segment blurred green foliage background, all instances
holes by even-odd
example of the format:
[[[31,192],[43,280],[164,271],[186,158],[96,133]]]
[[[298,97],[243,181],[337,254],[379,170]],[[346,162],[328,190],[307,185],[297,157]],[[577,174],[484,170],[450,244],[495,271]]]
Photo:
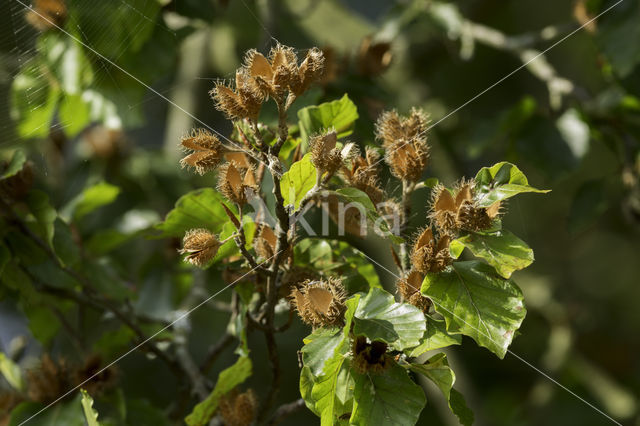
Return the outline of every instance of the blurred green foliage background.
[[[55,222],[56,234],[74,240],[86,260],[85,271],[110,298],[147,319],[143,330],[149,334],[188,306],[185,295],[201,300],[224,286],[219,268],[196,272],[181,263],[177,240],[153,238],[153,225],[161,221],[179,197],[190,190],[215,184],[209,175],[198,179],[178,168],[178,138],[203,122],[226,135],[231,126],[214,108],[207,93],[217,79],[231,79],[247,48],[267,52],[277,41],[303,51],[315,45],[323,49],[330,67],[321,86],[308,93],[298,107],[341,98],[345,92],[357,104],[360,118],[351,139],[362,145],[374,143],[373,123],[383,109],[425,108],[435,125],[430,134],[432,158],[427,177],[438,176],[447,184],[503,159],[517,163],[536,187],[553,189],[546,197],[525,196],[510,203],[506,226],[528,242],[536,252],[536,263],[515,277],[524,292],[529,314],[511,348],[514,353],[501,361],[469,340],[448,352],[459,386],[480,425],[604,424],[609,421],[584,402],[544,377],[538,368],[621,423],[640,425],[638,398],[640,391],[640,284],[640,1],[624,0],[593,22],[589,20],[616,3],[602,0],[465,0],[461,1],[305,0],[41,0],[33,3],[49,22],[28,10],[26,0],[6,0],[0,6],[0,172],[9,173],[14,152],[21,149],[32,164],[34,188],[44,194],[63,220]],[[81,364],[94,352],[106,363],[125,352],[136,338],[115,320],[56,297],[28,290],[31,279],[13,274],[0,261],[0,349],[26,368],[44,352]],[[130,424],[168,424],[167,410],[182,392],[174,376],[155,358],[138,351],[118,363],[117,386],[95,402],[99,412]],[[190,315],[187,346],[199,364],[227,328],[228,313],[211,303]],[[298,398],[297,352],[308,329],[298,323],[279,338],[285,374],[280,403]],[[419,424],[456,424],[440,395],[427,387],[428,403]],[[248,383],[259,395],[270,379],[260,336],[249,336],[256,371]],[[212,379],[235,359],[230,349],[214,362],[209,374]],[[286,420],[290,425],[317,421],[303,409]],[[369,246],[370,253],[388,264],[386,245]],[[424,211],[429,193],[414,201],[414,212]],[[410,224],[417,229],[426,219],[416,212]],[[276,111],[265,110],[261,119],[275,123]],[[215,302],[229,302],[231,293],[223,293]],[[40,272],[54,281],[53,272],[43,267]],[[80,335],[72,338],[66,328],[78,328]],[[9,419],[0,404],[0,423]],[[3,238],[11,230],[1,221]],[[394,280],[381,272],[382,283]]]

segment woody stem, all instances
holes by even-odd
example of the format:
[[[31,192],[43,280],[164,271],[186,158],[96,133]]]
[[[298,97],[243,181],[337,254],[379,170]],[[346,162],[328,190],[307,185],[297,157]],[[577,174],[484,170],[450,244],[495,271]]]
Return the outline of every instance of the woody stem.
[[[413,190],[415,185],[403,178],[402,183],[402,202],[401,206],[402,210],[402,220],[400,224],[400,235],[405,238],[408,225],[409,218],[411,211],[411,199],[410,195]],[[400,244],[400,253],[402,272],[407,273],[410,268],[409,256],[407,244],[408,243],[404,242]]]

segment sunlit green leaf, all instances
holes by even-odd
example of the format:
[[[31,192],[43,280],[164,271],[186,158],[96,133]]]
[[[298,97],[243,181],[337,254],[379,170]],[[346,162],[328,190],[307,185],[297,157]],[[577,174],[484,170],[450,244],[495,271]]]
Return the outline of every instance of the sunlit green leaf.
[[[422,285],[421,292],[433,301],[436,311],[445,318],[448,333],[461,333],[471,337],[480,345],[489,349],[501,358],[503,358],[514,336],[515,331],[519,328],[526,314],[521,291],[514,282],[500,277],[491,266],[479,261],[467,261],[463,262],[454,262],[451,269],[435,274],[427,274]]]
[[[331,337],[332,331],[319,331],[309,336],[305,340],[306,345],[303,349],[303,361],[311,377],[313,385],[310,393],[302,393],[308,397],[307,404],[314,406],[320,416],[323,425],[333,425],[338,417],[345,413],[339,412],[345,408],[345,404],[350,404],[349,395],[344,394],[349,390],[344,389],[345,381],[349,381],[347,354],[349,350],[349,335],[354,314],[360,299],[360,295],[356,294],[345,302],[347,309],[345,313],[345,326]],[[332,351],[327,349],[322,342],[332,346]],[[320,372],[314,376],[314,371]],[[301,378],[301,385],[305,379]]]
[[[314,186],[316,182],[316,169],[311,162],[311,158],[310,154],[306,154],[302,159],[294,163],[288,171],[283,174],[280,183],[280,187],[285,206],[292,205],[295,212],[300,208],[300,203],[305,196]]]
[[[336,350],[343,342],[345,337],[343,329],[339,328],[333,328],[329,329],[323,328],[319,328],[304,339],[305,344],[301,350],[303,359],[304,365],[309,368],[311,373],[315,376],[321,375],[327,360],[333,357]]]
[[[308,138],[312,135],[335,127],[339,139],[352,133],[354,124],[358,117],[357,107],[345,94],[340,100],[324,103],[317,106],[312,106],[304,108],[298,111],[299,125],[303,143],[308,143]]]
[[[222,206],[225,201],[223,196],[212,188],[203,188],[188,193],[181,197],[176,203],[174,209],[169,212],[164,221],[155,227],[162,232],[161,236],[166,237],[170,236],[181,237],[190,229],[204,228],[216,233],[220,232],[224,226],[229,220]],[[229,207],[234,213],[235,207]]]
[[[243,356],[238,359],[235,364],[221,372],[214,388],[210,395],[203,401],[197,404],[190,415],[185,418],[185,422],[190,426],[202,426],[207,425],[214,415],[219,403],[221,397],[246,380],[252,373],[252,364],[249,357]]]
[[[505,278],[509,278],[514,271],[523,269],[530,265],[534,260],[533,250],[523,241],[509,231],[504,230],[493,233],[470,233],[462,236],[455,240],[465,246],[476,256],[484,259],[495,268],[497,272]]]
[[[97,411],[93,407],[94,402],[92,397],[83,389],[81,389],[81,393],[82,397],[81,402],[82,408],[87,422],[87,426],[100,426],[98,419],[98,415]]]
[[[475,178],[476,184],[476,192],[478,195],[478,205],[482,207],[489,207],[497,201],[501,201],[522,193],[530,192],[543,193],[549,192],[549,190],[541,190],[530,186],[526,177],[515,165],[507,162],[500,162],[491,167],[483,167],[477,174]]]
[[[24,385],[25,385],[19,365],[15,363],[3,353],[0,351],[0,372],[4,377],[9,384],[16,390],[20,392],[24,391]]]
[[[401,350],[412,347],[417,346],[426,329],[426,323],[424,315],[421,310],[409,304],[396,302],[391,294],[379,288],[371,288],[368,294],[361,299],[355,314],[353,331],[354,335],[363,335],[372,340],[378,340],[390,344],[394,349]]]

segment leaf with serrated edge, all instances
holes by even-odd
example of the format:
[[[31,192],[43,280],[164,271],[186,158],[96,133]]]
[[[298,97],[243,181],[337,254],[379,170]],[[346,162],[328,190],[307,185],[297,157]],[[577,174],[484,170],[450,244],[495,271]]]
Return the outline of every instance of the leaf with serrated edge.
[[[375,424],[379,426],[394,425],[412,425],[416,423],[423,408],[426,403],[426,399],[422,388],[414,383],[403,368],[392,361],[390,367],[380,374],[367,373],[363,374],[352,372],[355,381],[353,410],[349,424],[362,426]]]
[[[304,143],[307,143],[309,136],[319,132],[325,131],[331,128],[335,128],[339,138],[345,137],[352,133],[353,125],[358,118],[357,106],[345,94],[341,99],[323,103],[319,105],[306,107],[298,111],[299,125],[301,136]]]
[[[473,338],[478,344],[487,348],[503,359],[516,331],[520,326],[526,314],[522,292],[513,281],[500,277],[491,266],[479,261],[467,261],[465,262],[454,262],[452,268],[437,274],[427,274],[422,284],[421,293],[433,300],[436,311],[445,318],[448,333],[460,333]]]
[[[91,396],[83,389],[81,389],[82,398],[81,401],[82,406],[86,421],[88,426],[100,426],[100,423],[98,421],[98,415],[97,411],[93,407],[94,402]]]
[[[372,340],[379,340],[390,344],[394,349],[401,350],[417,346],[426,328],[425,317],[421,310],[410,304],[395,302],[392,295],[379,288],[371,288],[369,292],[360,302],[355,314],[353,332],[357,335],[365,335]]]
[[[546,193],[550,190],[540,190],[529,185],[526,176],[513,164],[506,162],[500,162],[491,167],[483,167],[477,174],[475,178],[476,184],[475,189],[478,206],[483,207],[488,207],[495,203],[509,198],[521,193],[531,192],[538,193]]]
[[[527,244],[512,233],[504,230],[493,233],[470,233],[461,237],[454,241],[463,245],[469,249],[474,255],[487,261],[490,265],[494,267],[499,274],[508,279],[514,271],[523,269],[530,265],[534,260],[533,250]]]

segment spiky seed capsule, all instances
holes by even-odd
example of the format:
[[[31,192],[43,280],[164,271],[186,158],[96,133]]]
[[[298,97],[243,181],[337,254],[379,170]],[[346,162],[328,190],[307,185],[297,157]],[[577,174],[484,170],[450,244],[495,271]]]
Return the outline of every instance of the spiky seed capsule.
[[[346,295],[344,288],[340,279],[331,277],[326,280],[315,281],[307,280],[298,287],[293,289],[290,296],[290,302],[297,311],[302,320],[315,328],[325,326],[338,326],[343,323],[346,307],[344,303]]]
[[[328,213],[333,222],[338,225],[338,231],[342,236],[344,232],[358,237],[362,237],[366,236],[367,228],[367,220],[366,215],[363,215],[357,206],[343,203],[335,194],[329,194],[321,200],[322,206]]]
[[[420,291],[424,275],[413,268],[407,275],[399,279],[396,283],[397,291],[401,296],[403,301],[407,302],[417,307],[426,313],[427,313],[431,305],[431,300],[422,295]]]
[[[322,174],[327,173],[331,175],[337,171],[342,166],[343,160],[340,149],[336,148],[337,138],[337,134],[334,129],[326,133],[313,135],[309,140],[309,144],[311,152],[311,162]]]
[[[257,406],[257,400],[254,391],[251,389],[243,393],[239,393],[236,388],[222,397],[219,404],[219,412],[224,422],[224,426],[247,426],[251,425],[254,419]]]
[[[354,150],[356,154],[352,156],[350,167],[343,167],[342,172],[342,177],[349,185],[358,189],[366,193],[374,204],[377,205],[384,199],[384,191],[380,186],[378,180],[379,171],[376,165],[380,157],[378,153],[372,147],[367,147],[365,157],[357,156],[357,150]]]
[[[290,90],[295,96],[299,96],[305,92],[309,88],[311,84],[321,79],[324,71],[324,53],[319,49],[314,47],[308,51],[306,56],[297,71],[297,78],[293,78],[290,83]]]
[[[432,205],[430,217],[434,221],[437,228],[441,233],[453,233],[457,227],[456,216],[457,218],[457,207],[454,199],[450,191],[442,185],[437,185],[432,192]]]
[[[418,271],[424,274],[430,272],[435,273],[440,272],[453,262],[449,249],[450,237],[447,235],[443,235],[436,240],[430,227],[427,227],[420,233],[413,246],[411,253],[411,262],[413,267]]]
[[[236,162],[227,162],[219,168],[218,183],[218,190],[229,200],[240,205],[246,204],[252,193],[257,191],[258,187],[254,171],[252,167],[247,169],[240,167]]]
[[[387,344],[383,342],[375,341],[368,343],[366,337],[362,336],[358,336],[353,340],[352,353],[352,367],[361,374],[371,373],[374,374],[380,374],[390,367],[392,362],[391,357],[386,354],[388,348]]]
[[[272,228],[265,224],[261,224],[255,235],[253,243],[257,254],[263,259],[271,259],[276,252],[277,242],[277,236]]]
[[[224,148],[218,137],[207,130],[203,129],[194,129],[190,134],[182,137],[180,144],[183,150],[190,153],[180,160],[181,167],[190,167],[194,168],[196,172],[202,175],[216,168],[222,160]]]
[[[196,266],[201,267],[206,266],[211,259],[216,255],[220,246],[220,243],[216,235],[205,229],[192,229],[186,233],[183,239],[183,247],[179,252],[182,254],[188,254],[185,258],[186,261]]]
[[[390,111],[383,113],[376,123],[376,136],[382,143],[386,151],[385,160],[390,167],[393,175],[401,180],[418,181],[427,166],[429,157],[429,147],[427,143],[426,134],[428,123],[428,117],[421,111],[414,108],[407,117],[400,117],[396,111]]]
[[[215,103],[216,109],[223,112],[231,120],[237,120],[248,119],[256,122],[258,117],[262,103],[265,99],[264,94],[255,80],[249,76],[247,69],[241,68],[236,71],[236,86],[235,90],[221,83],[217,84],[209,93]]]
[[[441,185],[435,187],[433,193],[432,209],[430,216],[441,233],[452,234],[460,230],[477,231],[484,230],[490,228],[494,220],[499,216],[501,205],[499,201],[487,208],[477,206],[473,193],[474,182],[462,180],[455,187],[453,194],[446,188]]]
[[[405,140],[401,139],[386,152],[385,159],[386,163],[390,166],[391,172],[396,178],[413,182],[419,181],[428,164],[429,154],[429,147],[425,140],[420,139],[410,140]]]
[[[25,15],[27,22],[39,31],[44,31],[58,27],[63,27],[67,17],[67,8],[64,0],[35,0],[33,3],[32,10],[29,10]]]

